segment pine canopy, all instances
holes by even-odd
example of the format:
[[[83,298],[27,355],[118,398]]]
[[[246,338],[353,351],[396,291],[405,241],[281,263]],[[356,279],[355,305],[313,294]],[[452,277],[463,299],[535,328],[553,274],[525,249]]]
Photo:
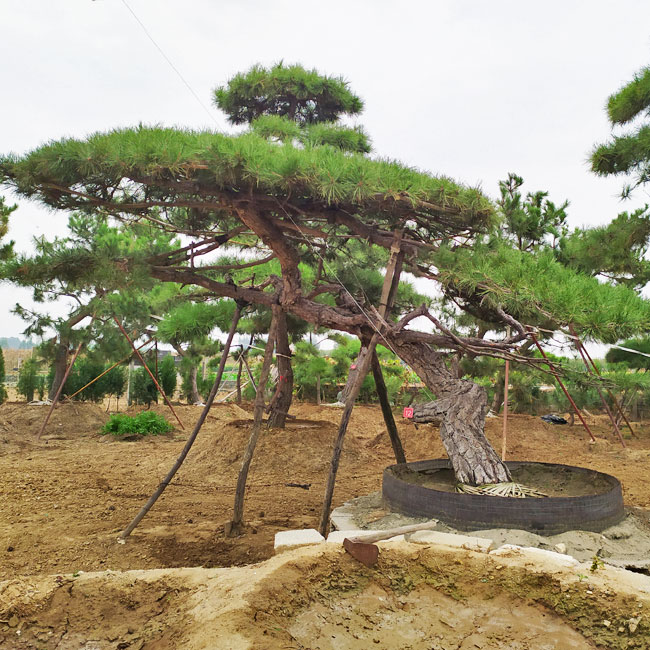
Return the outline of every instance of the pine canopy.
[[[147,264],[157,279],[200,286],[216,295],[270,306],[276,300],[296,316],[316,324],[357,334],[368,325],[368,313],[359,305],[369,297],[346,295],[336,271],[336,258],[349,257],[352,245],[391,247],[399,232],[406,271],[434,280],[450,300],[485,321],[502,324],[504,318],[517,318],[525,325],[555,328],[573,325],[588,337],[609,341],[650,329],[650,308],[632,289],[596,280],[596,269],[568,265],[558,251],[545,250],[542,239],[548,230],[559,236],[564,224],[566,204],[556,207],[540,192],[522,202],[514,201],[521,179],[511,175],[512,186],[502,187],[502,203],[495,204],[479,190],[392,161],[363,155],[370,148],[362,129],[347,129],[336,122],[343,114],[357,114],[363,105],[342,79],[319,76],[315,71],[280,64],[268,70],[258,65],[215,92],[217,101],[235,123],[249,122],[249,130],[239,135],[144,126],[93,134],[86,139],[55,140],[21,157],[8,155],[0,159],[0,180],[20,194],[54,208],[117,217],[128,227],[141,220],[164,231],[191,236],[193,245],[175,251],[138,251],[138,265]],[[232,261],[225,265],[196,262],[195,257],[224,245],[226,254],[245,249],[254,254],[251,262]],[[458,341],[442,328],[444,334],[427,340],[454,347]],[[640,247],[630,269],[644,272]],[[305,263],[319,268],[304,283]],[[575,259],[579,241],[563,249]],[[643,228],[643,215],[634,215],[634,228]],[[524,232],[515,243],[508,231]],[[246,271],[228,275],[223,266]],[[86,258],[76,268],[91,268]],[[75,268],[71,257],[66,268]]]

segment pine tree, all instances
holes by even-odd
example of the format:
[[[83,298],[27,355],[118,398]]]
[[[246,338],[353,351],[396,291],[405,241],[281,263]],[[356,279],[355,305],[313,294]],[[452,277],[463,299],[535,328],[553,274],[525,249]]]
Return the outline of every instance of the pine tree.
[[[634,188],[650,181],[650,124],[643,123],[625,135],[616,135],[608,142],[597,146],[592,153],[591,158],[592,170],[599,175],[631,175],[635,177],[633,183],[626,186],[622,193],[627,197]],[[632,80],[609,97],[607,104],[607,113],[612,127],[628,125],[642,115],[647,118],[650,105],[650,67],[645,67],[636,74]]]
[[[290,76],[275,75],[275,96],[286,81],[288,99],[272,101],[247,89],[229,105],[225,95],[216,96],[237,124],[250,122],[250,129],[237,135],[143,127],[116,130],[79,141],[69,139],[49,143],[20,158],[7,157],[0,160],[0,175],[15,191],[57,209],[79,210],[83,220],[96,211],[190,237],[190,244],[166,251],[115,250],[111,269],[120,269],[119,283],[128,286],[146,277],[195,287],[202,300],[226,298],[268,309],[274,306],[312,325],[345,332],[363,340],[378,339],[416,372],[438,400],[416,409],[416,419],[441,418],[440,433],[459,481],[472,484],[507,480],[509,472],[483,435],[487,398],[485,389],[459,376],[458,355],[506,357],[536,367],[541,362],[522,353],[534,327],[565,331],[571,326],[584,337],[611,342],[649,329],[650,306],[629,287],[602,282],[559,261],[553,246],[536,246],[541,236],[529,223],[562,229],[562,208],[547,206],[547,197],[533,194],[525,221],[512,218],[512,232],[522,228],[532,247],[501,233],[507,225],[503,210],[480,191],[393,161],[373,158],[326,141],[308,142],[303,136],[304,130],[361,109],[360,102],[337,101],[331,109],[328,95],[305,94],[303,103],[295,84],[298,68]],[[376,299],[365,302],[349,292],[339,278],[312,270],[329,268],[337,257],[350,256],[350,241],[390,251],[406,271],[431,281],[454,308],[481,320],[496,336],[479,335],[454,323],[454,315],[437,309],[438,304],[420,305],[395,322],[381,317]],[[283,137],[256,131],[255,119],[280,119],[287,132]],[[111,260],[109,255],[75,266],[89,282]],[[247,255],[225,266],[200,259],[219,248],[234,256],[245,250]],[[434,325],[434,332],[414,331],[408,324],[421,315]],[[498,334],[510,326],[511,335]],[[245,268],[247,277],[234,276]]]

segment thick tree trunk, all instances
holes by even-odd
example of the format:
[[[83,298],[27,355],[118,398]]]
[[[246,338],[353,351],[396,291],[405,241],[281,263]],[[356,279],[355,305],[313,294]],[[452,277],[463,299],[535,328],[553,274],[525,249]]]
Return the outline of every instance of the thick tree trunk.
[[[511,479],[508,470],[486,438],[484,432],[487,398],[485,390],[472,382],[455,378],[445,364],[444,355],[425,344],[415,343],[401,343],[393,338],[394,348],[398,355],[415,370],[430,390],[438,397],[437,401],[414,406],[414,422],[440,421],[440,434],[458,482],[475,485],[507,481]]]
[[[286,312],[279,310],[276,327],[276,354],[278,373],[278,378],[275,392],[269,404],[268,427],[273,428],[284,428],[286,419],[292,402],[293,380],[293,373],[287,327]]]
[[[67,368],[68,342],[64,342],[58,342],[56,345],[54,364],[54,375],[51,386],[49,387],[48,400],[53,400],[61,384]]]
[[[498,415],[504,400],[504,387],[505,373],[500,371],[497,376],[494,395],[492,403],[490,409],[495,415]]]
[[[197,379],[198,375],[198,366],[193,366],[190,371],[190,381],[191,395],[190,400],[192,404],[198,404],[202,403],[202,399],[198,389]]]

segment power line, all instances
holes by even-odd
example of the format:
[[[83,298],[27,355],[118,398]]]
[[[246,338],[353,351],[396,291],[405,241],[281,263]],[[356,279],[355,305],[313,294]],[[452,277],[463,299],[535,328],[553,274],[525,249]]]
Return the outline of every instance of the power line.
[[[122,2],[127,9],[138,23],[149,39],[158,50],[169,65],[174,71],[201,106],[206,113],[215,124],[220,128],[220,125],[210,110],[206,106],[200,98],[173,63],[153,37],[140,19],[129,5],[126,0],[122,0]]]

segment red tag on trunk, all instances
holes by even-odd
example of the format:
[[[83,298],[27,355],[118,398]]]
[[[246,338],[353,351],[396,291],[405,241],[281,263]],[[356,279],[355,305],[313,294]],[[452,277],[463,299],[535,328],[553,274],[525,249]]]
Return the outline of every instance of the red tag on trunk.
[[[403,417],[408,419],[412,419],[414,415],[414,409],[411,407],[405,407],[403,411]]]
[[[351,370],[355,370],[357,367],[357,365],[356,364],[352,364],[350,367]]]

